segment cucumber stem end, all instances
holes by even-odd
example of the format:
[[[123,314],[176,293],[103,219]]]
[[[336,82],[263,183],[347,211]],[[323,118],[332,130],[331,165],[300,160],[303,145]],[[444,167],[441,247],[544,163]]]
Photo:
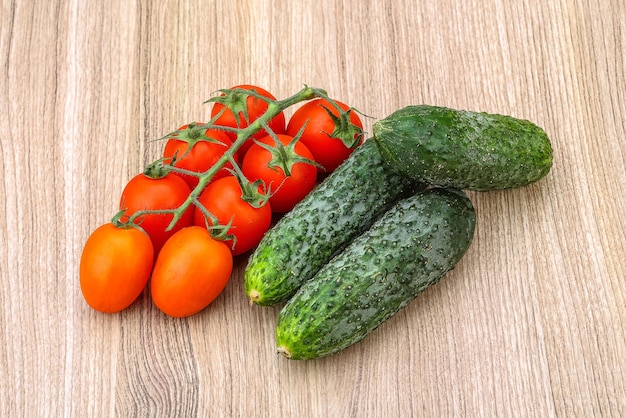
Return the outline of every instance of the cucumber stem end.
[[[248,296],[251,303],[256,303],[261,299],[261,295],[259,291],[255,289],[253,289],[248,292]]]
[[[289,359],[293,356],[292,355],[288,348],[287,348],[284,346],[280,346],[277,350],[279,354],[280,354],[286,358]]]

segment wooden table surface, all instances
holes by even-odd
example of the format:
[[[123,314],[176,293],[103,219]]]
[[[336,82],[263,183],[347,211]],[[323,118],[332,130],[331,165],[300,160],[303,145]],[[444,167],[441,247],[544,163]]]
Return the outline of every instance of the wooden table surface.
[[[178,1],[4,0],[0,20],[0,273],[0,416],[73,416],[446,417],[470,416],[559,417],[626,416],[626,51],[626,7],[622,0],[510,0],[248,1],[210,2]],[[525,189],[469,194],[479,214],[475,240],[457,268],[362,342],[336,355],[310,362],[289,361],[276,354],[273,335],[278,309],[250,306],[241,287],[245,256],[236,261],[234,274],[224,293],[206,311],[179,321],[163,315],[145,294],[128,310],[112,315],[97,313],[85,304],[78,283],[78,266],[83,244],[91,231],[114,216],[124,183],[158,157],[164,144],[153,141],[184,123],[208,118],[210,106],[202,103],[218,90],[244,83],[260,85],[284,99],[308,83],[370,115],[365,127],[403,106],[422,103],[511,115],[531,120],[544,128],[554,144],[554,167],[547,177]]]

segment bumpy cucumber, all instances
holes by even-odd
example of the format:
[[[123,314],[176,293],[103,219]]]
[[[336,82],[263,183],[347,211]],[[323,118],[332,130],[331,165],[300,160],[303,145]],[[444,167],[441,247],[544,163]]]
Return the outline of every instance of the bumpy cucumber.
[[[374,137],[383,158],[391,167],[415,180],[446,187],[483,191],[525,186],[544,177],[552,167],[553,153],[550,141],[544,130],[529,121],[502,115],[472,112],[433,106],[422,105],[406,107],[375,123],[373,127]]]
[[[274,305],[286,301],[292,294],[339,250],[370,226],[372,222],[398,200],[411,194],[420,186],[411,180],[392,171],[383,163],[373,140],[368,140],[353,152],[351,156],[290,211],[266,234],[249,259],[244,275],[244,285],[246,293],[251,301],[260,305]]]
[[[337,352],[361,340],[405,306],[427,287],[435,283],[456,265],[468,248],[473,238],[476,217],[472,203],[462,191],[432,188],[400,201],[328,263],[311,279],[305,283],[280,311],[276,332],[277,347],[280,353],[290,359],[313,359]]]

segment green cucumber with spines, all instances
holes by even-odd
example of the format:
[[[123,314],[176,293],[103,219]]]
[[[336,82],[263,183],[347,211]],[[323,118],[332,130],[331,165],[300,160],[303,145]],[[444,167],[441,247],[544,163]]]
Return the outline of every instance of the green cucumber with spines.
[[[274,305],[285,302],[303,283],[311,277],[339,251],[355,237],[368,228],[373,221],[397,201],[424,186],[394,172],[384,164],[373,140],[366,140],[332,173],[277,223],[263,238],[250,257],[244,273],[244,288],[249,299],[259,305]]]
[[[276,331],[277,350],[286,357],[293,359],[314,359],[337,352],[361,340],[414,299],[420,292],[437,282],[458,263],[471,244],[475,228],[476,216],[472,203],[462,191],[432,188],[400,201],[379,218],[368,230],[354,240],[304,284],[280,311]]]
[[[545,131],[532,122],[504,115],[490,114],[425,105],[416,105],[400,109],[373,125],[373,135],[383,158],[394,170],[415,180],[439,186],[481,191],[504,189],[525,186],[541,179],[550,171],[553,161],[553,151],[551,143]]]

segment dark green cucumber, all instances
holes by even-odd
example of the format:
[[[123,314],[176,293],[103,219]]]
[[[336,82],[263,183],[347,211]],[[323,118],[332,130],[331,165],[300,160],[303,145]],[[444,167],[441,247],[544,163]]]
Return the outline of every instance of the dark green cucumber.
[[[373,140],[368,140],[353,152],[351,156],[278,222],[264,237],[250,257],[244,275],[244,285],[246,293],[251,301],[260,305],[274,305],[286,301],[295,291],[336,253],[354,238],[368,228],[374,220],[396,202],[414,192],[417,185],[411,180],[392,171],[383,163]]]
[[[397,171],[416,180],[440,186],[482,191],[511,188],[528,185],[544,177],[552,167],[553,153],[550,141],[544,130],[531,122],[503,115],[480,113],[433,106],[422,105],[406,107],[375,123],[373,127],[374,137],[384,160]]]
[[[290,359],[313,359],[337,352],[361,340],[405,306],[427,287],[437,282],[456,265],[471,244],[476,220],[473,205],[462,191],[432,188],[400,201],[328,263],[311,279],[305,283],[280,311],[276,332],[277,347],[280,353]]]

